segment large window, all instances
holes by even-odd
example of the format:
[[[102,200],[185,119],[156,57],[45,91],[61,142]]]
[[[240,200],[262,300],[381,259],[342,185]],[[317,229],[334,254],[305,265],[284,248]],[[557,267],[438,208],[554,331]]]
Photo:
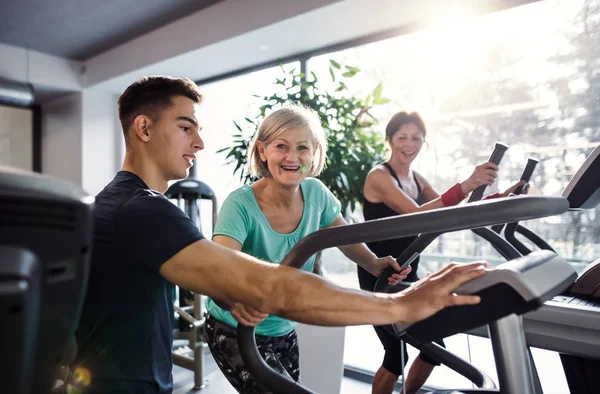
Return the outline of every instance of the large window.
[[[310,58],[306,63],[307,70],[317,74],[321,83],[327,83],[329,59],[362,69],[348,86],[353,93],[366,95],[381,81],[384,95],[390,102],[373,110],[381,133],[392,114],[400,110],[416,110],[424,117],[428,130],[427,143],[413,166],[440,192],[469,176],[474,167],[487,159],[496,140],[511,146],[502,163],[499,180],[487,192],[503,190],[518,179],[529,155],[541,159],[532,179],[531,194],[559,195],[583,160],[600,141],[600,39],[600,0],[547,0],[480,17],[458,18],[438,24],[426,30]],[[232,144],[232,135],[238,133],[233,123],[255,114],[262,103],[255,95],[271,94],[278,86],[273,84],[280,71],[275,67],[201,86],[206,99],[203,105],[205,150],[199,156],[197,177],[210,185],[216,192],[220,202],[240,184],[231,166],[224,165],[225,156],[215,152]],[[598,256],[600,228],[596,210],[530,221],[525,224],[544,238],[579,271]],[[449,262],[487,259],[493,266],[504,261],[491,247],[468,232],[456,232],[441,237],[432,244],[421,258],[422,270],[434,271]],[[380,366],[383,350],[371,326],[347,328],[344,363],[373,372]],[[458,335],[447,340],[448,349],[480,366],[493,378],[496,374],[489,340]],[[568,392],[557,354],[534,349],[534,355],[546,394]],[[345,286],[358,288],[355,266],[336,250],[326,250],[322,256],[328,277]],[[446,368],[437,368],[428,383],[443,387],[465,386],[468,382]],[[203,228],[208,234],[210,213],[203,210]],[[301,65],[296,62],[284,66],[288,70]],[[410,349],[410,359],[414,360],[417,351]]]
[[[427,143],[413,167],[427,178],[438,192],[469,176],[475,166],[487,160],[495,142],[499,140],[511,146],[502,163],[498,182],[486,192],[502,190],[518,180],[529,155],[541,159],[532,179],[531,194],[560,195],[575,171],[600,140],[600,48],[598,36],[600,29],[600,2],[588,0],[549,0],[485,16],[460,19],[437,25],[433,28],[312,58],[306,67],[319,75],[326,75],[330,59],[362,69],[351,86],[355,93],[367,95],[379,82],[383,82],[383,95],[392,101],[372,111],[380,123],[381,134],[392,114],[400,110],[417,110],[424,116],[428,130]],[[598,209],[531,221],[525,224],[544,238],[579,271],[600,253]],[[421,259],[422,269],[434,271],[450,261],[469,261],[481,258],[497,264],[504,260],[486,243],[465,231],[445,235],[431,245]],[[345,359],[346,364],[373,371],[379,367],[383,351],[371,327],[347,328]],[[448,340],[450,350],[487,367],[487,372],[494,376],[493,361],[487,340],[460,335]],[[547,393],[567,392],[557,354],[536,350],[534,354]],[[330,277],[343,284],[358,287],[354,266],[334,251],[326,251],[324,262]],[[438,367],[429,382],[435,385],[452,386],[466,382],[446,369]]]

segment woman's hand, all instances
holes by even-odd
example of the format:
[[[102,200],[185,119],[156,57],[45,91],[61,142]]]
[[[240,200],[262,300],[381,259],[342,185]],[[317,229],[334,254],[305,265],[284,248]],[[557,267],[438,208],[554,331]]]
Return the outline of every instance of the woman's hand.
[[[405,322],[416,322],[431,316],[446,307],[456,305],[473,305],[480,302],[479,296],[471,295],[457,295],[454,291],[462,285],[485,274],[486,272],[487,262],[479,262],[465,264],[451,263],[441,270],[435,273],[428,275],[401,292],[393,294],[392,297],[397,299],[404,309],[404,318],[400,321]]]
[[[513,185],[507,189],[502,193],[502,197],[508,197],[510,194],[515,192],[519,187],[523,186],[523,188],[520,194],[524,195],[528,193],[530,185],[523,180],[521,180]]]
[[[473,172],[471,176],[466,180],[460,184],[462,193],[466,195],[479,187],[483,185],[488,186],[492,184],[495,180],[497,176],[498,168],[496,164],[490,162],[486,162],[476,167]]]
[[[406,278],[413,268],[409,266],[400,272],[400,266],[394,258],[390,256],[380,258],[374,258],[372,265],[373,269],[371,271],[375,276],[379,276],[389,267],[394,268],[397,272],[393,274],[388,277],[388,283],[390,286],[394,286]]]
[[[234,318],[240,323],[246,326],[255,326],[261,323],[269,314],[262,313],[250,307],[240,303],[235,303],[230,311]]]

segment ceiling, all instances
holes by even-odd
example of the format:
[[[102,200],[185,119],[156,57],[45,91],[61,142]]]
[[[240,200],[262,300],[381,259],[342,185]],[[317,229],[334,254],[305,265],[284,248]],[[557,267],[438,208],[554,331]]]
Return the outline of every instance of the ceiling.
[[[70,93],[90,89],[118,94],[135,80],[146,75],[186,76],[195,80],[204,80],[275,62],[288,57],[349,43],[405,33],[448,18],[484,14],[540,0],[147,0],[0,0],[0,76],[13,81],[33,84],[37,102],[46,102]]]
[[[85,60],[183,17],[217,3],[222,0],[60,0],[53,0],[49,3],[45,0],[1,0],[0,5],[0,43],[31,49],[57,56],[74,60]]]

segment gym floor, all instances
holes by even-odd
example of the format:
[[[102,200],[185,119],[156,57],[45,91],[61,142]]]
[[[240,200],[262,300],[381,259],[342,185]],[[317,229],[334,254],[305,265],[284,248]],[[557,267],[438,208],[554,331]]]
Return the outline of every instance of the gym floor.
[[[173,394],[238,394],[228,382],[224,376],[218,369],[210,354],[207,354],[205,359],[206,377],[206,388],[195,392],[194,388],[193,373],[190,371],[174,365],[173,373],[174,382],[174,389]],[[371,387],[369,384],[348,378],[343,378],[342,384],[340,392],[344,394],[371,394]]]

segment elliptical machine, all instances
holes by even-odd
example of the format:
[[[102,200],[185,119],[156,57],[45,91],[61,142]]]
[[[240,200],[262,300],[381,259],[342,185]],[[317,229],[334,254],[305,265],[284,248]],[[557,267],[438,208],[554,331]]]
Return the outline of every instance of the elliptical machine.
[[[600,393],[600,338],[600,284],[600,258],[588,265],[581,273],[573,285],[565,292],[551,300],[539,310],[524,317],[526,339],[528,344],[549,350],[559,352],[569,389],[574,394],[591,394]],[[587,158],[564,190],[563,195],[569,202],[569,211],[575,211],[596,208],[600,202],[600,148],[598,145]],[[503,234],[507,241],[524,255],[532,253],[531,249],[517,238],[517,234],[527,240],[534,246],[542,250],[555,251],[542,237],[517,222],[506,224]]]
[[[442,231],[454,231],[482,227],[519,219],[551,216],[565,212],[569,205],[565,199],[558,197],[524,197],[517,199],[500,199],[468,204],[464,206],[439,209],[416,214],[405,215],[321,230],[311,234],[299,241],[281,264],[297,267],[302,266],[306,259],[319,250],[346,244],[383,240]],[[568,263],[552,254],[529,256],[526,261],[515,261],[503,270],[490,270],[486,280],[477,286],[474,280],[468,285],[476,287],[460,289],[466,294],[477,294],[486,299],[495,300],[510,300],[507,307],[485,309],[485,313],[471,313],[475,310],[466,310],[460,315],[466,317],[457,324],[429,320],[430,325],[443,329],[425,331],[427,336],[418,338],[426,342],[489,323],[503,317],[519,315],[538,306],[543,302],[572,284],[576,275],[574,270]],[[502,393],[528,394],[533,393],[529,363],[526,356],[523,335],[518,326],[508,324],[506,328],[499,327],[494,348],[504,349],[498,363]],[[247,367],[260,383],[276,393],[313,393],[289,378],[272,370],[262,359],[256,347],[253,328],[238,325],[238,338],[241,354]],[[515,360],[509,360],[506,351],[521,355]],[[410,327],[397,327],[400,333],[409,332]],[[542,266],[552,267],[549,275]],[[456,323],[450,316],[450,322]],[[451,317],[453,311],[448,311]]]
[[[409,326],[394,325],[393,331],[402,337],[413,335],[423,344],[472,328],[491,323],[492,340],[502,393],[529,394],[536,392],[531,364],[527,353],[520,315],[536,308],[557,293],[571,285],[576,276],[574,269],[564,260],[550,252],[542,252],[507,263],[490,272],[480,280],[473,281],[456,291],[465,294],[479,294],[483,302],[475,307],[453,307],[414,325],[419,328],[414,330]],[[526,197],[515,199],[501,199],[389,218],[318,231],[304,238],[290,252],[282,264],[300,267],[308,257],[320,249],[353,243],[383,240],[420,234],[425,235],[464,229],[472,229],[513,221],[518,215],[529,218],[549,216],[561,213],[567,209],[565,199],[553,197]],[[248,368],[261,384],[277,393],[313,393],[289,378],[270,369],[262,359],[256,348],[253,328],[238,325],[238,341],[242,356]],[[431,355],[446,364],[449,360],[460,365],[452,367],[486,392],[498,392],[490,378],[471,365],[442,349],[442,355],[451,356],[450,359]],[[519,255],[513,247],[490,229],[481,234],[494,234],[490,238],[496,248],[504,251],[503,255]],[[390,292],[400,291],[402,288],[386,288]],[[453,319],[456,313],[460,313],[461,319]],[[544,271],[551,267],[550,274]]]
[[[204,354],[209,345],[205,342],[205,321],[204,296],[179,287],[179,305],[173,306],[178,316],[178,330],[174,331],[173,363],[194,372],[194,389],[199,390],[206,387]],[[165,196],[176,201],[177,205],[184,211],[197,226],[201,229],[199,201],[210,200],[212,204],[212,225],[213,229],[216,222],[218,207],[215,193],[208,185],[196,179],[189,178],[175,183],[166,191]]]

